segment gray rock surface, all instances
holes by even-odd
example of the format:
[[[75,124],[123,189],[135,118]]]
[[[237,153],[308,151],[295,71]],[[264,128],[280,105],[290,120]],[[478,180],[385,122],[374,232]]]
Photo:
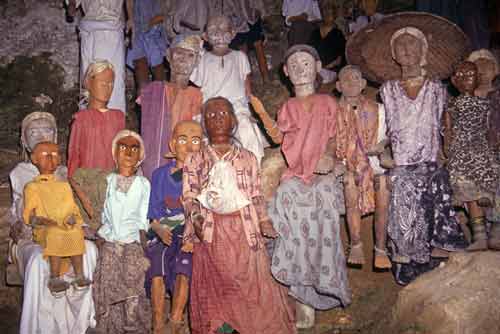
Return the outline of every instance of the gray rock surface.
[[[445,265],[423,275],[400,291],[397,303],[393,308],[392,323],[395,333],[458,334],[500,334],[500,252],[478,252],[476,253],[461,253],[453,254]]]

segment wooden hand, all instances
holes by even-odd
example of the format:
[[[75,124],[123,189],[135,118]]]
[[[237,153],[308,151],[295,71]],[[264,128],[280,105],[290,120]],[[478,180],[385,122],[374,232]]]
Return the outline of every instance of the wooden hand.
[[[259,225],[260,227],[261,233],[264,237],[273,238],[273,239],[279,236],[278,232],[275,230],[272,224],[272,222],[268,219],[264,219],[266,220],[260,221]]]
[[[37,216],[36,213],[35,209],[32,209],[31,213],[30,214],[30,224],[35,227],[48,226],[56,226],[59,224],[53,220],[45,217]]]

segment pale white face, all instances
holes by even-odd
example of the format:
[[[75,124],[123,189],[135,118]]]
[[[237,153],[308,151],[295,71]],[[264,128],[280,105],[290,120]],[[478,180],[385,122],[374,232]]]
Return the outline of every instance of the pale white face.
[[[169,61],[172,72],[183,75],[189,76],[193,71],[198,62],[199,56],[196,52],[187,49],[176,47],[178,48],[171,48],[169,52],[170,52]]]
[[[340,76],[337,85],[338,90],[342,93],[343,96],[350,97],[356,97],[360,95],[366,86],[366,80],[362,78],[362,76],[360,72],[356,70],[349,70],[342,72]]]
[[[36,119],[30,122],[24,131],[24,136],[26,140],[26,144],[28,149],[32,151],[37,144],[43,142],[55,142],[56,138],[56,130],[53,126],[51,122],[46,119],[42,118],[40,119]]]
[[[222,17],[218,17],[210,20],[207,24],[207,28],[205,36],[209,44],[215,48],[228,48],[231,42],[235,35],[232,27],[231,23],[228,18]]]
[[[318,72],[321,68],[321,62],[315,60],[313,56],[307,52],[303,51],[299,51],[290,56],[287,60],[285,67],[285,74],[289,77],[291,81],[294,86],[301,85],[313,84],[315,82]]]
[[[412,35],[405,33],[395,39],[393,44],[395,61],[402,66],[416,66],[421,64],[424,56],[424,47],[422,41],[416,37]]]

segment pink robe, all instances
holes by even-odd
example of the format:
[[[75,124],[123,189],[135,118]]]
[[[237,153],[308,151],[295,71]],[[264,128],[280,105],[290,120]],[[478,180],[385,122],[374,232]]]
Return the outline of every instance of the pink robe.
[[[97,168],[105,170],[111,170],[116,166],[112,155],[112,141],[116,134],[125,128],[125,114],[119,110],[111,109],[105,112],[101,112],[97,110],[90,109],[88,110],[81,110],[74,115],[72,124],[68,150],[68,176],[71,177],[78,168]]]
[[[307,184],[311,183],[316,166],[321,156],[325,151],[330,138],[334,137],[336,129],[336,121],[337,103],[335,99],[327,95],[321,94],[316,94],[312,99],[310,112],[305,110],[301,101],[297,98],[292,98],[287,101],[280,110],[278,114],[278,126],[283,135],[283,141],[281,147],[289,167],[282,176],[282,181],[293,177],[297,177]]]

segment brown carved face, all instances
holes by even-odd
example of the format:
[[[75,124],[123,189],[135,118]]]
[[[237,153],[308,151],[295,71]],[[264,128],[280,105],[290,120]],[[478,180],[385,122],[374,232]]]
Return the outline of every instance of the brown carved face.
[[[321,69],[321,62],[316,60],[310,53],[303,51],[299,51],[289,56],[284,67],[284,71],[294,86],[312,84],[315,82],[317,74]]]
[[[116,161],[119,168],[133,168],[137,167],[140,160],[141,152],[141,148],[140,144],[138,140],[132,136],[127,136],[118,140],[116,144]]]
[[[236,120],[234,115],[231,109],[230,102],[225,99],[217,99],[211,100],[207,102],[206,109],[204,113],[204,123],[207,133],[208,137],[211,142],[217,137],[226,138],[228,143],[230,139],[233,131],[233,130],[236,125]]]
[[[478,85],[478,71],[476,66],[474,63],[466,61],[458,65],[456,69],[454,74],[451,79],[454,86],[463,94],[468,94],[473,95],[475,90]]]
[[[194,69],[197,64],[199,58],[197,53],[191,50],[186,49],[177,47],[178,48],[173,48],[169,49],[168,54],[168,59],[172,72],[182,75],[188,76],[192,73]]]
[[[422,59],[424,55],[424,51],[422,43],[419,39],[412,35],[406,33],[401,35],[394,40],[394,51],[395,61],[402,66],[417,66],[421,64]]]
[[[356,70],[348,70],[341,73],[338,80],[336,85],[338,90],[342,93],[343,96],[350,97],[356,97],[360,95],[366,86],[367,82],[362,76],[360,72]]]
[[[201,150],[203,132],[201,126],[197,122],[193,121],[183,121],[185,122],[180,122],[175,126],[172,137],[169,144],[170,151],[175,155],[177,162],[182,164],[184,162],[187,155],[192,152],[197,152]]]
[[[486,58],[479,58],[474,62],[477,67],[478,73],[479,82],[482,84],[486,85],[490,85],[492,81],[496,75],[495,71],[496,67],[494,62],[490,59]]]
[[[220,49],[228,48],[231,42],[235,35],[235,32],[229,19],[230,18],[220,16],[209,19],[207,24],[206,33],[204,34],[204,38],[212,47]]]
[[[59,147],[57,144],[48,142],[42,142],[36,145],[31,155],[31,159],[32,163],[36,166],[41,174],[53,174],[56,170],[60,163]]]
[[[114,83],[114,72],[109,68],[87,79],[86,86],[92,99],[100,102],[106,104],[110,99],[113,91]]]

